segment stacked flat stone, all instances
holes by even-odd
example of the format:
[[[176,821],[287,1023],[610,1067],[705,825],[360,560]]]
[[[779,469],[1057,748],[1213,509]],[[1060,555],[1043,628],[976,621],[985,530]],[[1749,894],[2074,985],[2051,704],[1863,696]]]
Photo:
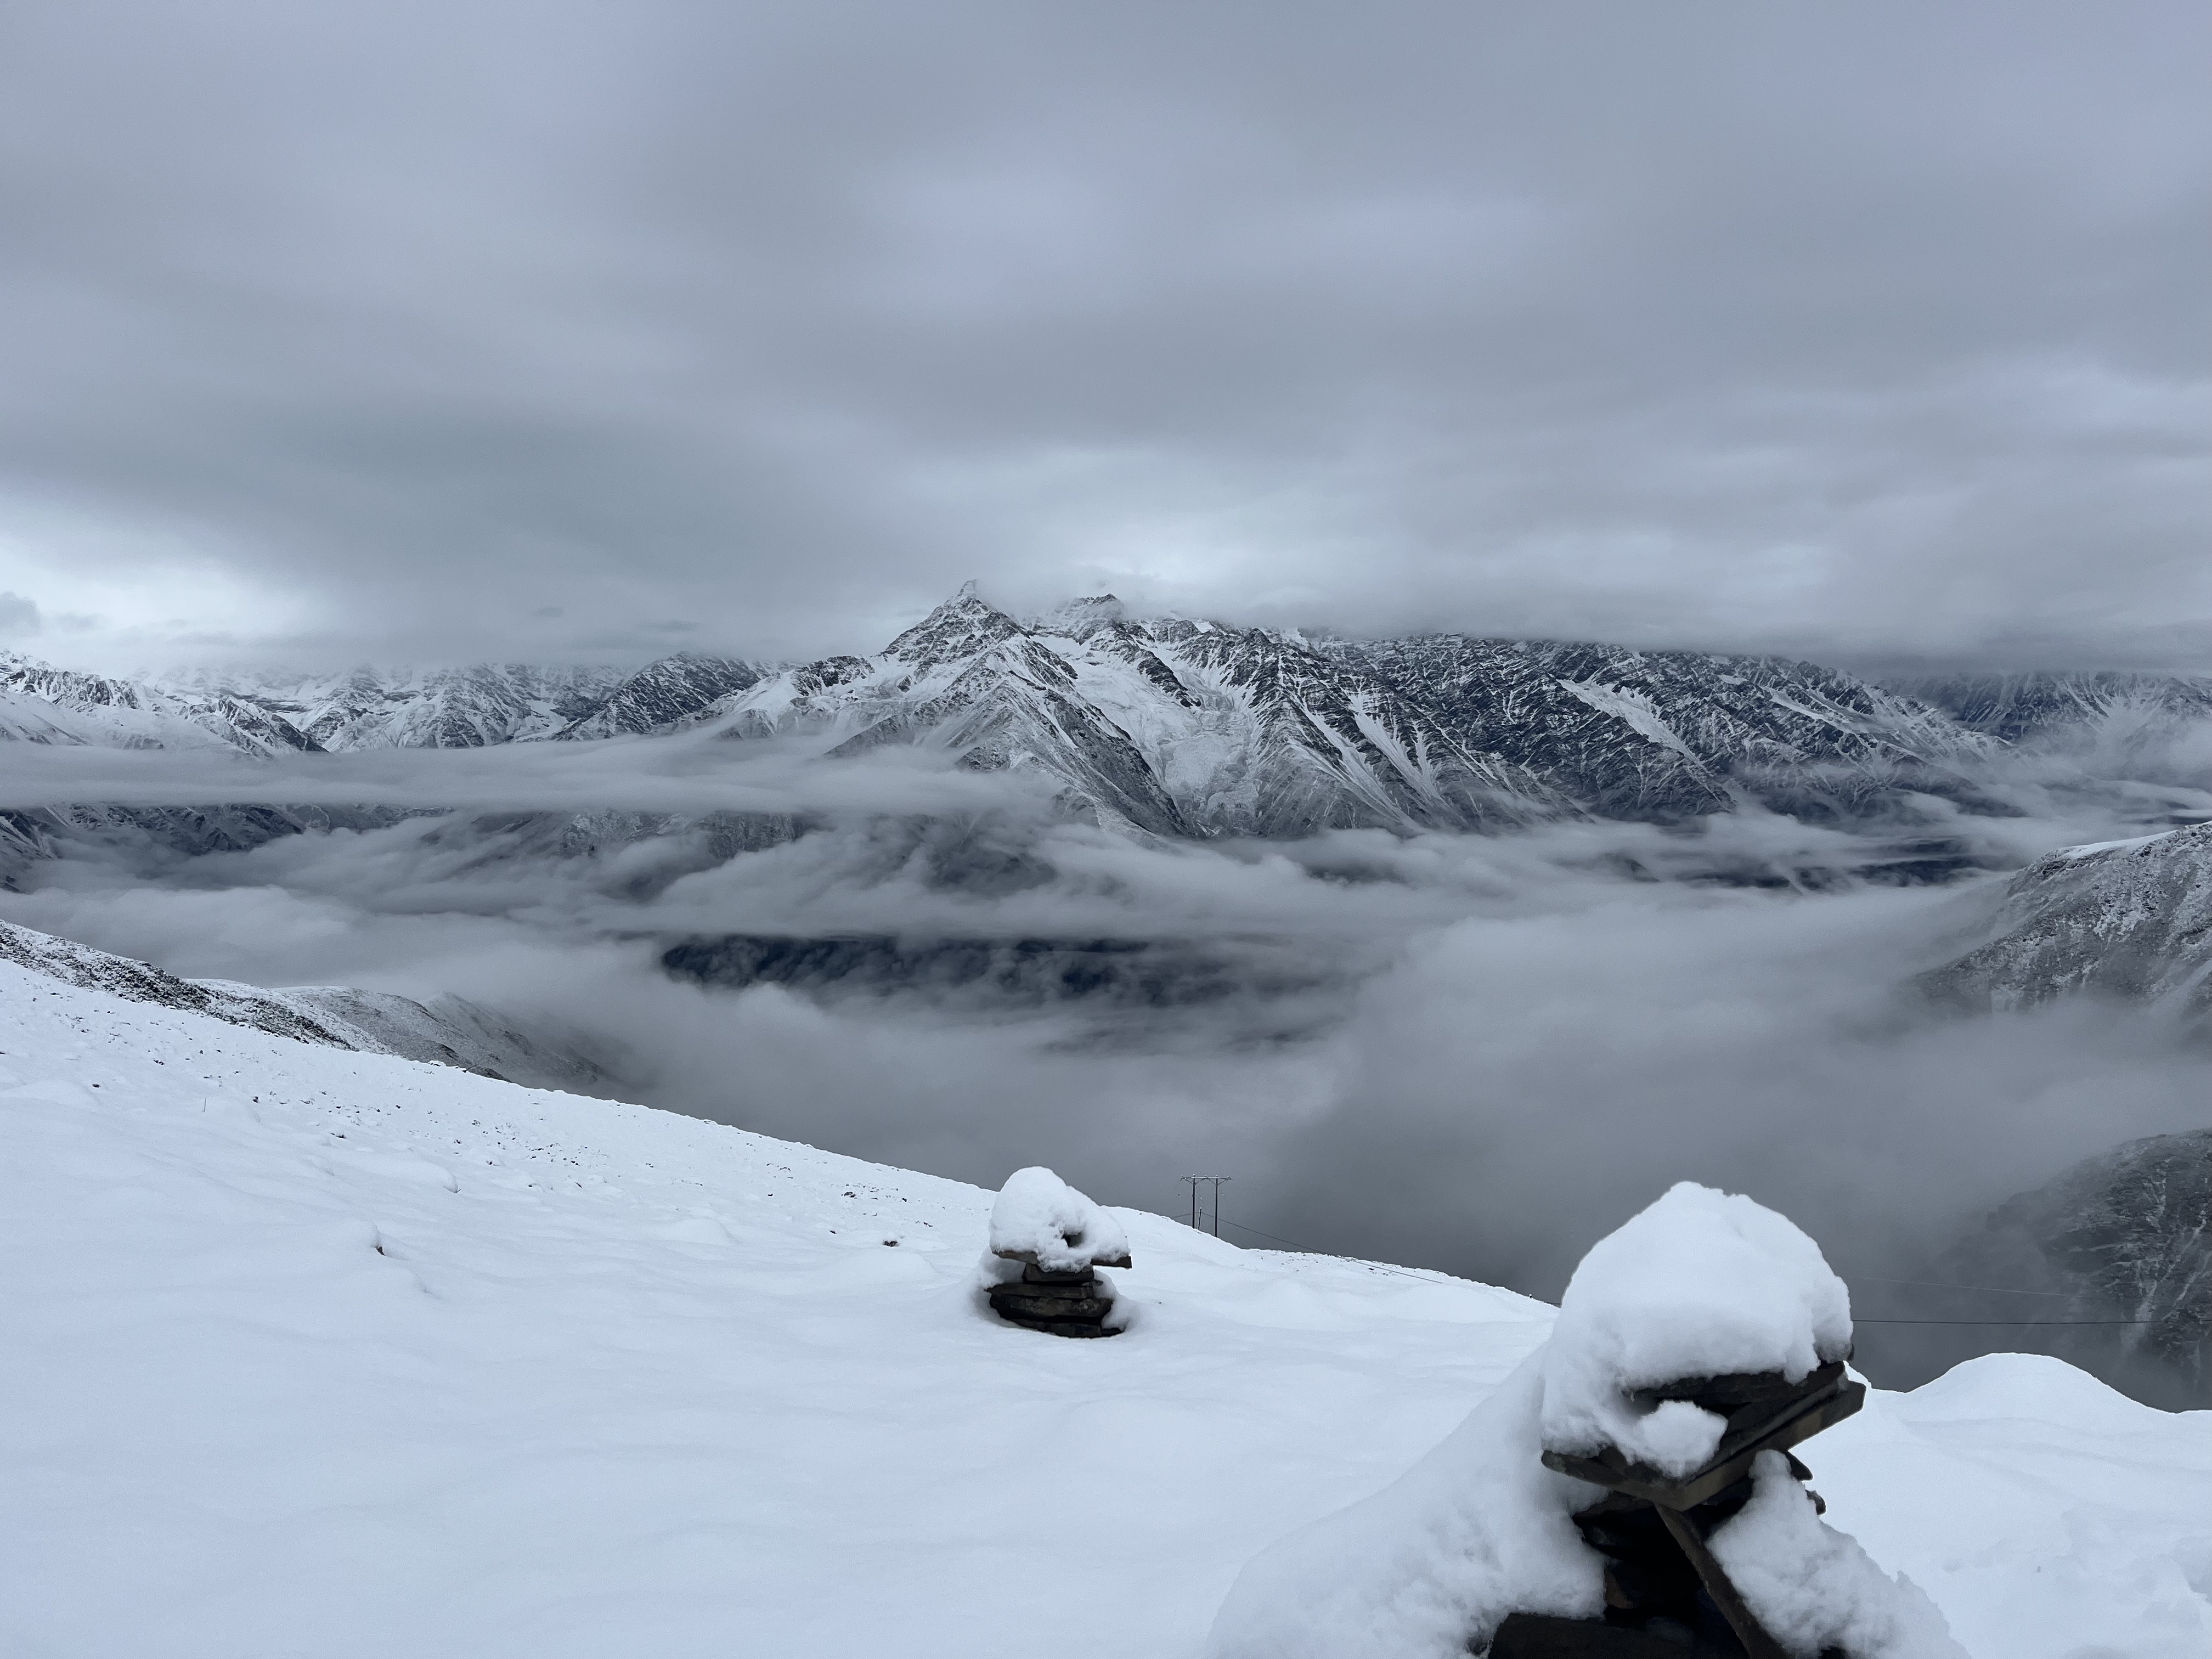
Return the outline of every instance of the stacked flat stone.
[[[1059,1335],[1079,1338],[1110,1336],[1117,1333],[1103,1323],[1114,1305],[1110,1290],[1098,1280],[1092,1266],[1072,1271],[1049,1271],[1030,1262],[1025,1264],[1020,1279],[993,1285],[988,1295],[993,1310],[1010,1322]],[[1107,1265],[1128,1266],[1130,1259],[1125,1255]]]
[[[1692,1378],[1649,1391],[1650,1401],[1686,1401],[1726,1418],[1729,1424],[1712,1457],[1700,1468],[1677,1480],[1642,1467],[1609,1446],[1593,1458],[1544,1451],[1547,1468],[1608,1489],[1607,1496],[1571,1517],[1585,1541],[1605,1558],[1605,1614],[1597,1621],[1514,1613],[1501,1624],[1489,1650],[1489,1659],[1791,1659],[1750,1611],[1705,1541],[1753,1496],[1752,1462],[1761,1451],[1782,1451],[1800,1482],[1810,1474],[1788,1449],[1860,1409],[1866,1390],[1835,1361],[1794,1382],[1778,1373]],[[1821,1659],[1847,1659],[1832,1650]]]

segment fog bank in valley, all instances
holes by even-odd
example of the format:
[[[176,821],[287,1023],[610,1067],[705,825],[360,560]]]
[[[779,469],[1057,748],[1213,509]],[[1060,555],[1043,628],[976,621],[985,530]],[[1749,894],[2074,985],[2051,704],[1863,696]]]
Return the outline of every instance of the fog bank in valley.
[[[199,976],[460,994],[604,1045],[631,1092],[657,1104],[872,1158],[995,1185],[1014,1166],[1045,1162],[1106,1200],[1177,1212],[1184,1173],[1225,1174],[1226,1235],[1433,1267],[1553,1295],[1586,1243],[1677,1178],[1746,1190],[1799,1218],[1847,1272],[1893,1276],[1986,1206],[2119,1139],[2204,1122],[2205,1061],[2177,1031],[2106,1007],[1973,1020],[1936,1014],[1905,988],[1972,927],[1998,877],[1917,887],[1865,878],[1875,839],[1751,812],[1685,829],[1571,822],[1513,838],[1340,832],[1296,843],[1153,844],[1050,819],[1044,798],[1015,781],[939,771],[912,754],[842,769],[665,740],[538,753],[427,751],[260,770],[265,799],[339,792],[374,773],[380,799],[464,809],[188,860],[116,849],[36,865],[0,915]],[[1146,951],[1147,976],[1074,996],[920,975],[728,988],[672,977],[659,960],[672,942],[736,935],[897,941],[911,963],[945,940],[1027,941]],[[2093,790],[2077,768],[2022,762],[2004,781],[2017,816],[1969,818],[1931,800],[1911,830],[1995,868],[2208,803],[2182,780]],[[780,809],[807,833],[717,862],[700,854],[697,821],[605,812],[561,856],[532,806],[586,803]],[[120,798],[181,799],[193,775],[178,756],[101,757]]]

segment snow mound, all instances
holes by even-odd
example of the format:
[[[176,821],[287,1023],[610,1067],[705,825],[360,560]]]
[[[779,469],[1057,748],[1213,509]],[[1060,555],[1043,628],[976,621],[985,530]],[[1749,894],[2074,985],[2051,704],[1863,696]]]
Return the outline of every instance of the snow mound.
[[[1602,1559],[1583,1542],[1569,1517],[1600,1490],[1546,1468],[1540,1461],[1537,1427],[1544,1383],[1540,1350],[1407,1475],[1374,1497],[1290,1535],[1244,1567],[1218,1615],[1205,1650],[1208,1659],[1462,1659],[1483,1647],[1508,1612],[1521,1611],[1595,1618],[1603,1607]]]
[[[1601,1488],[1545,1468],[1545,1449],[1593,1453],[1609,1444],[1676,1475],[1698,1468],[1713,1455],[1726,1420],[1682,1401],[1653,1406],[1639,1392],[1686,1378],[1780,1371],[1796,1380],[1850,1350],[1849,1297],[1811,1240],[1784,1218],[1743,1197],[1682,1182],[1593,1248],[1575,1273],[1548,1340],[1442,1445],[1392,1487],[1281,1542],[1247,1566],[1216,1619],[1208,1659],[1461,1659],[1486,1647],[1510,1612],[1596,1618],[1604,1608],[1603,1559],[1583,1540],[1571,1516],[1604,1495]],[[1753,1501],[1713,1536],[1733,1575],[1741,1563],[1747,1597],[1791,1650],[1810,1656],[1840,1639],[1856,1659],[1948,1659],[1960,1653],[1934,1605],[1909,1583],[1887,1577],[1853,1540],[1825,1527],[1777,1454]]]
[[[1589,1455],[1608,1445],[1668,1475],[1685,1475],[1711,1459],[1726,1420],[1684,1401],[1652,1405],[1639,1392],[1686,1378],[1780,1372],[1793,1381],[1850,1352],[1852,1334],[1848,1293],[1813,1241],[1785,1218],[1746,1198],[1683,1182],[1591,1249],[1570,1281],[1545,1358],[1541,1430],[1545,1449]]]
[[[1833,1648],[1870,1659],[1966,1659],[1933,1601],[1908,1578],[1887,1576],[1856,1540],[1822,1523],[1811,1498],[1790,1474],[1783,1453],[1768,1451],[1754,1460],[1754,1495],[1743,1509],[1712,1535],[1710,1547],[1738,1590],[1764,1626],[1793,1655],[1814,1656]]]
[[[1095,1266],[1130,1267],[1127,1237],[1121,1224],[1105,1210],[1042,1165],[1018,1170],[1007,1179],[993,1207],[989,1232],[989,1249],[998,1258],[1031,1263],[1048,1272],[1072,1272]]]

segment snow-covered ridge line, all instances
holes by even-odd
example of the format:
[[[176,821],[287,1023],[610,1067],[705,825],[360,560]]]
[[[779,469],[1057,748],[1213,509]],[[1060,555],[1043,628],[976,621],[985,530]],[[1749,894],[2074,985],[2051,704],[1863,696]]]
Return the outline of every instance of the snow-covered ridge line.
[[[227,981],[184,979],[148,963],[0,921],[0,959],[59,982],[209,1018],[276,1036],[359,1053],[397,1055],[529,1085],[602,1092],[610,1079],[596,1060],[566,1046],[526,1036],[489,1011],[457,996],[443,995],[426,1003],[397,994],[334,986],[269,988]]]

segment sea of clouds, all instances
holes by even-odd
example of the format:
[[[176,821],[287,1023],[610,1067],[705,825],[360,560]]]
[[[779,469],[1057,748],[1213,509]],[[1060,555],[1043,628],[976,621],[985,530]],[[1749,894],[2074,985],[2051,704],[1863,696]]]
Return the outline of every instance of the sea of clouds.
[[[1433,1267],[1554,1296],[1587,1243],[1680,1178],[1746,1192],[1796,1218],[1860,1284],[1862,1314],[1988,1206],[2123,1139],[2204,1124],[2212,1066],[2191,1035],[2143,1012],[2081,1005],[1982,1019],[1938,1013],[1911,994],[1911,976],[1963,948],[2010,870],[2057,846],[2139,833],[2211,806],[2193,731],[2151,745],[2126,733],[2007,763],[1997,787],[2013,816],[1971,816],[1934,799],[1914,804],[1916,838],[1948,840],[1976,866],[1945,885],[1889,884],[1868,836],[1749,811],[1685,828],[1571,822],[1510,837],[1339,831],[1297,843],[1163,844],[1062,821],[1036,781],[963,771],[916,750],[825,763],[806,744],[732,745],[696,738],[313,757],[264,764],[192,755],[15,749],[0,805],[71,800],[404,805],[421,815],[186,860],[122,842],[31,867],[0,916],[198,976],[462,994],[544,1030],[580,1035],[611,1058],[624,1095],[770,1133],[994,1185],[1018,1166],[1048,1164],[1102,1200],[1180,1213],[1186,1173],[1222,1174],[1224,1236]],[[1063,997],[920,979],[730,988],[672,977],[659,962],[671,942],[733,935],[1129,943],[1165,964],[1165,991]],[[714,812],[807,831],[718,861],[703,849]]]

